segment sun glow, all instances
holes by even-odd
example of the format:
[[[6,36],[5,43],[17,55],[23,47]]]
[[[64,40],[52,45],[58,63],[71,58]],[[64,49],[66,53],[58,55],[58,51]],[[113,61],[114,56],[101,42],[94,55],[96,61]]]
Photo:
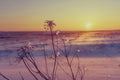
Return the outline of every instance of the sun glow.
[[[86,29],[90,29],[92,27],[91,23],[86,23],[85,25]]]

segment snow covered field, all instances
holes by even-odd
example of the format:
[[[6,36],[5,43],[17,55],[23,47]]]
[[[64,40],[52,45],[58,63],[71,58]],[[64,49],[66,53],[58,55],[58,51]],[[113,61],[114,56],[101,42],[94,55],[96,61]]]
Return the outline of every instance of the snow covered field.
[[[80,58],[80,64],[85,67],[86,71],[86,73],[84,77],[84,80],[120,80],[120,32],[116,34],[115,33],[114,31],[113,33],[107,32],[102,33],[100,32],[88,32],[86,33],[82,33],[78,38],[70,37],[64,37],[69,41],[71,41],[72,47],[71,53],[74,53],[75,50],[80,50],[79,56]],[[44,67],[44,61],[43,52],[41,46],[41,44],[45,43],[46,45],[47,43],[46,48],[48,55],[51,55],[52,51],[51,50],[51,42],[49,39],[43,40],[41,40],[37,38],[32,39],[30,38],[31,39],[17,40],[4,40],[0,41],[0,73],[2,73],[12,80],[20,80],[20,76],[19,73],[21,73],[26,80],[33,80],[33,78],[30,74],[25,67],[22,62],[18,63],[19,62],[16,62],[17,53],[17,49],[29,42],[35,47],[33,53],[35,57],[37,62],[41,69],[45,68]],[[57,80],[70,80],[70,79],[66,77],[64,73],[62,71],[58,71],[58,73],[59,75]],[[68,68],[64,65],[65,63],[65,58],[61,55],[59,59],[61,63],[66,69]],[[62,48],[63,45],[62,44],[60,39],[59,39],[57,40],[56,41],[57,45]],[[49,62],[47,66],[52,67],[51,62]],[[77,64],[76,59],[74,60],[74,64]],[[5,80],[1,77],[0,75],[0,80]],[[48,60],[51,61],[51,60],[48,56]],[[71,54],[70,59],[72,56]],[[57,42],[58,40],[58,44]]]

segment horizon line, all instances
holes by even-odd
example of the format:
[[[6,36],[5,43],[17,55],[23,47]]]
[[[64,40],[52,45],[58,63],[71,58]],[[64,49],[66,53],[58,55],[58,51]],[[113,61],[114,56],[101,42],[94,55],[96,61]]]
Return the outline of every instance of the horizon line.
[[[58,31],[69,32],[77,32],[81,31],[84,32],[88,32],[101,31],[120,31],[120,29],[115,29],[111,30],[109,29],[107,30],[60,30]],[[13,30],[15,31],[0,31],[1,32],[49,32],[47,31],[43,31],[45,30],[38,31],[34,30],[32,31],[27,30],[25,31],[21,31],[15,30],[17,31]],[[55,31],[57,31],[56,29]]]

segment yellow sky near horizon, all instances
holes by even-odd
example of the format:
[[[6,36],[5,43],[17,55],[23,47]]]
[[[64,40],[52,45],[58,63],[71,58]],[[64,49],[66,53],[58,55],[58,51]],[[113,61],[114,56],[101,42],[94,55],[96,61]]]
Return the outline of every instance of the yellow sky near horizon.
[[[120,29],[120,0],[34,0],[0,0],[0,31],[37,31],[42,30],[43,25],[45,20],[54,20],[54,21],[57,25],[55,29],[64,30],[107,30]]]

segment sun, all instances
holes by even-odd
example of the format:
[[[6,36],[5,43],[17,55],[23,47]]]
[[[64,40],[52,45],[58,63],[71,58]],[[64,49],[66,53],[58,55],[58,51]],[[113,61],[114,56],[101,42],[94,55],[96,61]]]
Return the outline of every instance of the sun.
[[[91,23],[86,23],[85,26],[88,30],[89,29],[92,27]]]

